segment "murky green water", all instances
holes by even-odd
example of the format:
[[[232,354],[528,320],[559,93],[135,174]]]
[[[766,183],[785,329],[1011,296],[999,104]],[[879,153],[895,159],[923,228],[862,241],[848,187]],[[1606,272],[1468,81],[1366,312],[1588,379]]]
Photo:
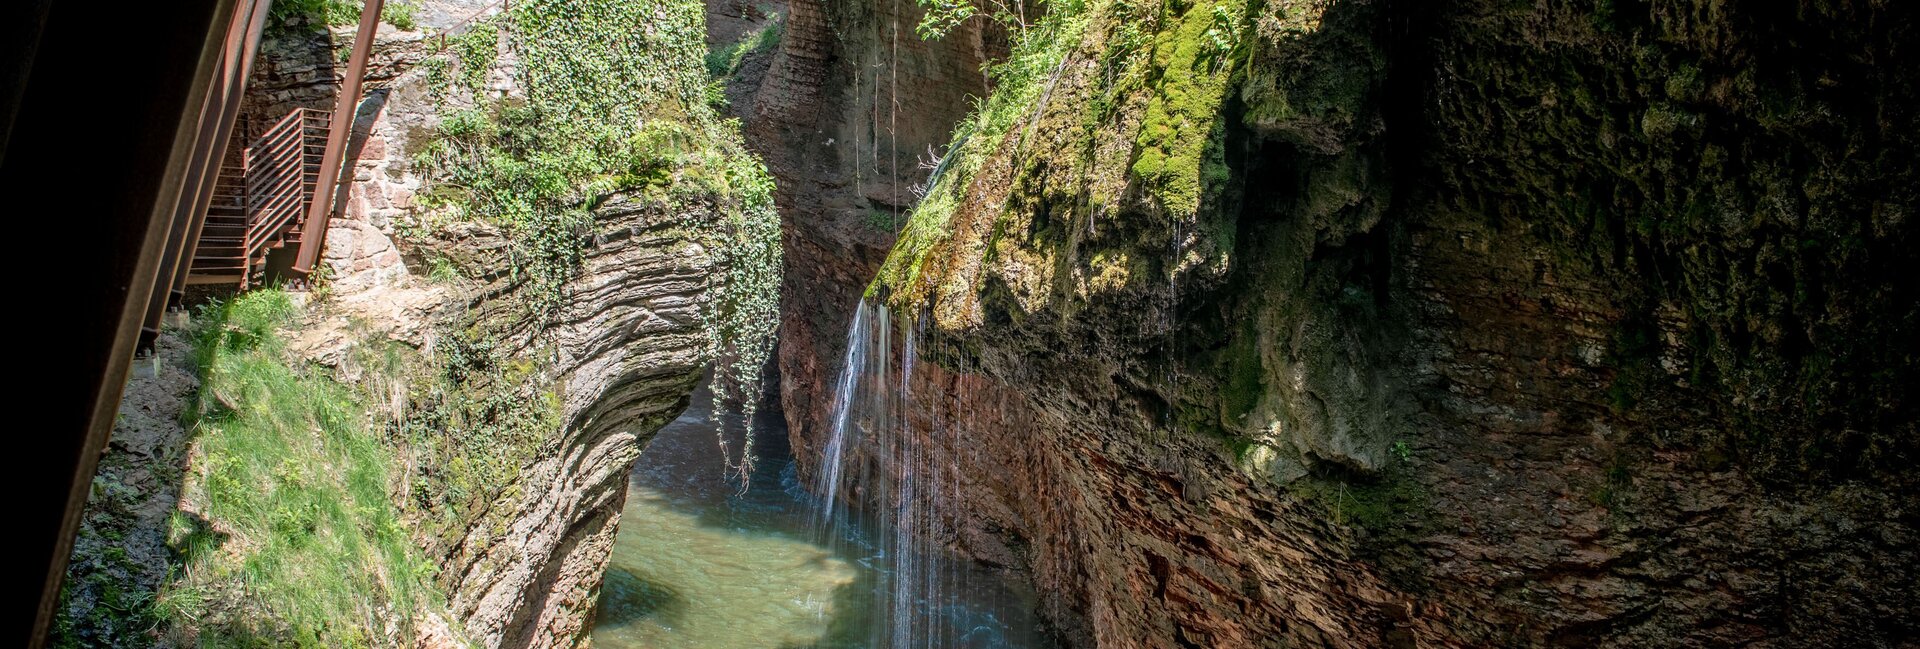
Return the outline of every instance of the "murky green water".
[[[724,478],[713,425],[707,421],[706,394],[697,394],[687,414],[658,433],[636,466],[592,637],[596,648],[719,649],[830,647],[886,647],[894,643],[880,626],[891,601],[876,601],[877,585],[887,581],[892,562],[864,541],[874,530],[860,526],[831,547],[811,538],[809,496],[795,486],[784,431],[775,417],[762,418],[755,441],[759,464],[746,494]],[[940,605],[920,605],[913,613],[914,647],[1001,648],[1050,647],[1032,614],[1032,598],[985,571],[956,560],[945,568]],[[732,452],[739,452],[737,430]]]

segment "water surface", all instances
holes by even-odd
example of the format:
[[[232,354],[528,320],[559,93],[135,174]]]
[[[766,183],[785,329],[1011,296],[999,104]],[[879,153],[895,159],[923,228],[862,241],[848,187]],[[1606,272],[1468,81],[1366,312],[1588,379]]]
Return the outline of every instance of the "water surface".
[[[1050,648],[1032,613],[1032,596],[982,568],[952,557],[899,562],[887,556],[869,539],[882,538],[868,521],[837,528],[838,538],[816,539],[812,497],[796,485],[785,429],[777,416],[760,417],[755,438],[756,470],[743,494],[737,481],[726,479],[714,425],[709,421],[708,395],[703,389],[685,414],[662,430],[643,453],[634,472],[592,636],[596,648],[721,649],[829,647],[896,647],[902,636],[912,648]],[[895,565],[940,565],[940,591],[909,599],[904,627],[889,621],[901,607],[887,585],[898,576]],[[738,455],[742,432],[733,425],[729,452]],[[904,637],[891,630],[908,627],[915,631]]]

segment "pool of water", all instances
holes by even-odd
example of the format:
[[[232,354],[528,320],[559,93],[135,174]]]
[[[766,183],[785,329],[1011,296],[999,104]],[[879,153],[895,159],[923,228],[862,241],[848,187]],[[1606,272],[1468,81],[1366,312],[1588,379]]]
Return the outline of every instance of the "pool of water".
[[[797,486],[785,431],[778,417],[762,417],[755,427],[755,452],[759,460],[746,490],[726,476],[704,390],[683,416],[660,431],[637,462],[591,637],[599,649],[842,648],[1052,648],[1032,612],[1032,595],[983,568],[952,557],[901,563],[892,560],[867,539],[881,538],[869,522],[846,526],[835,539],[816,538],[811,496]],[[902,610],[887,587],[896,565],[939,565],[938,593],[918,594],[907,600],[908,619],[894,625],[890,611]],[[743,433],[734,426],[728,451],[738,455]]]

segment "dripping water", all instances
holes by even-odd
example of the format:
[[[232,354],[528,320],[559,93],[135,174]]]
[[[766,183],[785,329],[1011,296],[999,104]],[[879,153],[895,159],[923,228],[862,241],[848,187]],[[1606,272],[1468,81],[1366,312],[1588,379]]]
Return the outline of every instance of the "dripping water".
[[[924,321],[896,319],[887,308],[862,301],[856,308],[841,372],[836,381],[826,438],[811,485],[815,510],[812,530],[818,542],[856,556],[865,552],[865,565],[876,569],[868,646],[902,649],[965,647],[1050,647],[1032,616],[1031,593],[1019,593],[995,575],[950,552],[945,541],[954,533],[942,522],[958,492],[959,474],[948,458],[957,450],[955,421],[967,415],[912,398]],[[870,516],[860,515],[854,504],[864,504],[872,509]]]

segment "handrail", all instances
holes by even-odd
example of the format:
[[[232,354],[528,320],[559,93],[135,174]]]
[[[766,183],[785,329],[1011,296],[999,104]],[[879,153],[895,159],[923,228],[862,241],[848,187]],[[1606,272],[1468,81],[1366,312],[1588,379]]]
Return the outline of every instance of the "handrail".
[[[324,146],[314,141],[323,137],[332,115],[327,111],[296,107],[247,147],[244,165],[244,193],[246,197],[246,229],[242,244],[242,254],[249,264],[298,225],[309,203],[318,171],[315,148]]]
[[[291,236],[297,229],[301,234],[293,268],[296,273],[307,272],[316,261],[325,232],[338,166],[324,175],[322,170],[339,154],[333,113],[349,110],[344,97],[359,94],[343,89],[342,102],[336,112],[295,107],[241,150],[237,168],[223,166],[218,170],[216,193],[223,198],[207,208],[240,209],[239,259],[230,256],[234,243],[223,243],[202,248],[209,254],[196,256],[195,265],[206,262],[209,273],[203,281],[231,281],[230,272],[237,269],[243,289],[252,281],[269,248],[277,248],[294,240]],[[483,21],[499,18],[511,10],[512,0],[496,0],[429,38],[427,57],[445,55],[452,38],[467,32]],[[357,41],[347,88],[357,88],[367,48]],[[225,239],[235,224],[221,220],[217,237]],[[372,40],[368,21],[363,19],[358,39]],[[380,2],[369,2],[369,7],[380,7]],[[220,219],[234,218],[224,212]]]
[[[474,13],[444,30],[439,31],[435,36],[438,40],[438,44],[428,56],[437,55],[445,51],[448,46],[448,37],[456,36],[476,24],[482,19],[504,14],[510,10],[511,0],[500,0],[478,10]],[[500,8],[500,12],[491,12],[496,7]]]

